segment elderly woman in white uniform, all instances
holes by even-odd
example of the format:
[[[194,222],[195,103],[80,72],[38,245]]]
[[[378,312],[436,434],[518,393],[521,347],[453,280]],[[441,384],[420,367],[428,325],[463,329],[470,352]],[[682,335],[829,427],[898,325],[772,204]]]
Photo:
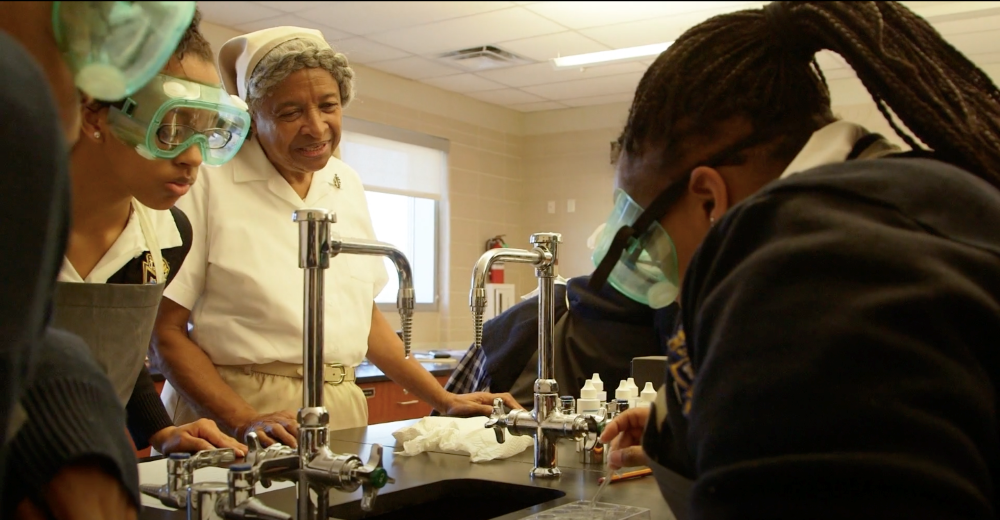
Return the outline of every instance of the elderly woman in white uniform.
[[[353,72],[343,54],[335,53],[319,31],[281,26],[233,38],[220,51],[220,67],[227,90],[248,101],[254,131],[234,160],[202,175],[201,180],[179,204],[191,221],[194,238],[187,260],[165,294],[156,326],[156,347],[168,380],[161,397],[176,424],[208,416],[239,438],[254,430],[265,444],[279,442],[296,446],[296,415],[302,397],[302,272],[298,265],[298,227],[291,222],[292,211],[306,207],[334,210],[339,218],[333,229],[344,237],[375,239],[362,184],[356,172],[333,155],[341,137],[341,110],[353,97]],[[489,415],[493,397],[503,396],[509,406],[518,406],[508,394],[477,393],[461,395],[449,393],[414,359],[404,359],[401,341],[373,302],[388,280],[381,257],[335,256],[326,275],[325,362],[328,366],[324,397],[332,430],[367,425],[367,401],[355,382],[354,369],[366,356],[388,376],[439,411],[453,415]]]

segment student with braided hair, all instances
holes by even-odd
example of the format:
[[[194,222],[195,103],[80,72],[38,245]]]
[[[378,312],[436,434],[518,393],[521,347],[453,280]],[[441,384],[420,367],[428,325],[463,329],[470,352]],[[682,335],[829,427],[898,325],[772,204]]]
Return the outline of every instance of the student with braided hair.
[[[1000,92],[990,79],[922,19],[897,2],[773,2],[764,8],[717,16],[690,29],[661,54],[640,81],[623,134],[617,169],[617,205],[595,254],[599,265],[591,280],[597,287],[606,283],[655,308],[680,301],[684,331],[670,343],[670,370],[652,408],[624,412],[604,432],[603,441],[615,440],[610,458],[613,466],[650,465],[678,518],[998,518],[1000,348]],[[828,86],[813,56],[824,49],[838,53],[851,65],[890,124],[913,150],[903,153],[878,136],[832,115]],[[684,502],[677,502],[677,474],[694,481]]]

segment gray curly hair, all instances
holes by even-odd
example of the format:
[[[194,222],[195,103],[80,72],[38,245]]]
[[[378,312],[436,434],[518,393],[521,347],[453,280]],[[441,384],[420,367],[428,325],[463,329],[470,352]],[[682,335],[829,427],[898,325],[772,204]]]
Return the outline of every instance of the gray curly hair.
[[[264,99],[271,95],[272,90],[293,73],[304,68],[321,68],[329,72],[338,83],[341,97],[341,105],[345,108],[354,96],[354,71],[349,65],[347,57],[328,48],[323,48],[314,41],[303,39],[293,39],[278,45],[265,56],[255,67],[248,81],[247,88],[247,102],[251,115],[259,110]]]

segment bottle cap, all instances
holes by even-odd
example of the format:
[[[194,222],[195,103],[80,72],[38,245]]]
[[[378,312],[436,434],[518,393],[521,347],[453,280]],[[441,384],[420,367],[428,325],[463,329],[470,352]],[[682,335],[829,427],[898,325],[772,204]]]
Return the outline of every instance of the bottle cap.
[[[639,389],[634,380],[635,379],[631,377],[629,378],[628,378],[627,382],[629,386],[632,390],[632,397],[638,397],[639,393]]]
[[[594,373],[591,380],[596,390],[600,392],[604,390],[604,386],[603,382],[600,378],[599,373]]]
[[[654,390],[651,382],[646,382],[640,396],[641,400],[645,402],[653,402],[656,397],[656,391]]]
[[[621,380],[619,387],[615,390],[615,397],[617,400],[626,399],[626,400],[631,397],[631,390],[628,385],[626,380]]]
[[[594,386],[592,380],[587,380],[585,384],[580,393],[581,399],[596,399],[597,391]]]

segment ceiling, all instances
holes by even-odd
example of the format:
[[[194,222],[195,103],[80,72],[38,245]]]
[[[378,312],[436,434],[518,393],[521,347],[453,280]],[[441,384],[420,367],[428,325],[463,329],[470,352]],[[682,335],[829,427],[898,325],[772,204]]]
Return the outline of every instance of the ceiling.
[[[555,57],[672,41],[690,27],[716,14],[763,6],[768,2],[707,1],[611,2],[399,1],[372,2],[242,1],[238,2],[198,1],[206,21],[245,32],[286,25],[319,29],[336,50],[345,53],[352,62],[523,112],[546,110],[630,101],[639,80],[652,59],[556,71],[550,60]],[[1000,2],[923,2],[901,2],[926,18],[957,48],[978,64],[1000,63]],[[526,59],[528,63],[472,72],[441,57],[443,53],[490,44]],[[818,58],[829,80],[854,76],[853,71],[836,55],[825,51]]]

